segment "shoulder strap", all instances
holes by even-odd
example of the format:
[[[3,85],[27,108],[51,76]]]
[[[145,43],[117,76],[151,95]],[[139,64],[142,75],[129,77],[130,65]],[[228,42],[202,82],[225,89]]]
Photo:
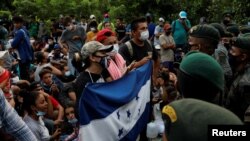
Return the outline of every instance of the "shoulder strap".
[[[125,42],[125,43],[128,49],[129,53],[132,59],[133,55],[133,49],[131,44],[130,41],[129,41]]]
[[[128,49],[130,56],[133,57],[133,48],[130,41],[129,41],[125,42],[125,43]],[[152,49],[152,45],[150,40],[146,40],[147,42],[150,46]]]
[[[150,46],[152,49],[152,44],[150,40],[146,40],[147,42]]]
[[[173,24],[172,34],[174,34],[176,25],[176,19]]]

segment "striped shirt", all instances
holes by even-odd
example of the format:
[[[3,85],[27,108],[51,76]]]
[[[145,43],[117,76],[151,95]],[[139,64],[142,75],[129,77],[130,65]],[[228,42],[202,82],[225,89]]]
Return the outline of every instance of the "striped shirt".
[[[0,128],[2,128],[8,133],[20,141],[37,141],[36,137],[34,135],[28,127],[17,113],[9,104],[6,100],[1,89],[0,90]]]

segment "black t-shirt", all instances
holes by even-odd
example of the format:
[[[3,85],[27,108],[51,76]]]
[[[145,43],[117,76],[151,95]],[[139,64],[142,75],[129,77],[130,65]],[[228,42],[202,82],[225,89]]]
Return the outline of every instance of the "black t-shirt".
[[[108,77],[110,76],[108,71],[105,68],[100,76],[100,74],[98,74],[90,73],[86,71],[81,72],[79,76],[76,79],[75,83],[73,85],[75,86],[73,86],[76,93],[76,104],[75,106],[76,116],[79,120],[79,104],[82,93],[85,88],[87,83],[91,83],[92,82],[91,78],[92,77],[94,83],[95,82],[102,77],[103,77],[104,80]],[[91,77],[89,76],[91,75]]]
[[[89,74],[89,72],[85,71],[81,72],[79,76],[76,79],[74,86],[76,93],[77,100],[78,98],[79,100],[85,87],[87,83],[91,83],[92,82],[91,78],[92,77],[94,83],[95,82],[99,79],[102,77],[100,76],[102,76],[104,80],[110,76],[108,71],[105,69],[104,69],[101,75],[92,73],[90,73],[90,75]],[[92,75],[91,76],[91,77],[89,76]]]
[[[150,45],[148,41],[144,41],[144,46],[139,46],[135,44],[132,40],[128,41],[130,42],[133,50],[133,54],[131,57],[131,55],[126,44],[124,44],[124,45],[120,47],[119,52],[121,55],[126,61],[127,66],[132,62],[135,60],[135,61],[139,61],[145,57],[148,56],[148,52],[152,52],[152,58],[153,60],[157,60],[158,59],[158,55],[156,50],[155,49],[152,45]]]
[[[118,36],[118,37],[119,42],[122,38],[123,40],[124,35],[125,37],[126,31],[125,25],[119,25],[121,26],[117,26],[115,30]]]

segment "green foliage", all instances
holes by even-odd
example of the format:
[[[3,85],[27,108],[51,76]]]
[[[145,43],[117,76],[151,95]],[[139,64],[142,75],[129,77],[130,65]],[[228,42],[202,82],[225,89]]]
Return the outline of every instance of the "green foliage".
[[[72,14],[79,18],[84,15],[87,17],[92,14],[95,14],[98,20],[101,21],[104,13],[108,12],[113,20],[117,17],[123,17],[127,21],[131,21],[134,17],[143,16],[148,12],[152,14],[154,19],[158,19],[160,17],[164,17],[168,22],[174,20],[178,17],[178,13],[182,10],[187,11],[188,17],[191,21],[193,25],[198,24],[199,18],[203,16],[208,17],[209,21],[214,22],[220,22],[222,18],[224,12],[228,10],[234,14],[234,20],[238,23],[245,24],[249,21],[250,13],[250,5],[249,0],[191,0],[126,0],[63,0],[4,0],[3,4],[4,8],[10,9],[12,14],[16,14],[25,16],[36,15],[40,19],[58,18],[59,14],[68,15]],[[11,6],[16,8],[14,10],[11,9]],[[10,3],[13,2],[10,7]]]

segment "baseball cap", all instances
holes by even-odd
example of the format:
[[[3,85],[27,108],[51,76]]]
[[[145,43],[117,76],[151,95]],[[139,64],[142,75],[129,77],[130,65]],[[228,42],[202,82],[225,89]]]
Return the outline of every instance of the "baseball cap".
[[[165,21],[161,16],[159,19],[160,22],[165,22]]]
[[[181,11],[179,14],[180,18],[187,18],[187,13],[185,11]]]
[[[104,51],[109,52],[113,50],[113,45],[105,46],[99,42],[97,41],[89,41],[91,42],[87,42],[86,45],[85,43],[81,50],[82,59],[84,60],[91,55],[99,51]],[[105,56],[107,55],[102,55]]]
[[[164,26],[164,31],[166,31],[170,29],[171,29],[171,25],[168,23],[167,22]]]
[[[102,29],[104,30],[100,30],[97,34],[96,37],[96,41],[101,42],[111,36],[115,36],[115,33],[113,32],[109,29]]]
[[[95,19],[96,18],[95,15],[91,14],[93,15],[90,15],[90,19]]]

